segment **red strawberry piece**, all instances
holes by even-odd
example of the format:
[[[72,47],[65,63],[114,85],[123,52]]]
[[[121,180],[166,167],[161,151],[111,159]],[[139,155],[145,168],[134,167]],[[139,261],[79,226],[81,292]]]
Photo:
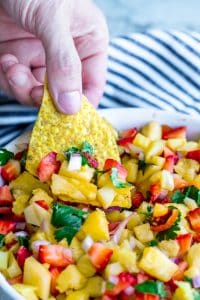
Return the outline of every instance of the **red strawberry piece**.
[[[43,158],[40,162],[37,170],[37,174],[41,182],[49,181],[52,175],[53,174],[58,172],[61,164],[61,162],[56,160],[57,154],[56,152],[51,152]]]
[[[133,208],[138,208],[145,199],[142,193],[143,192],[137,191],[132,195],[131,200],[132,200],[132,204]]]
[[[124,181],[125,181],[126,178],[128,174],[127,170],[117,161],[113,159],[107,159],[105,162],[103,170],[106,171],[106,170],[110,170],[112,168],[116,168],[118,172],[118,178]]]
[[[174,128],[168,131],[162,133],[162,138],[168,140],[166,139],[179,138],[186,138],[186,128],[187,127],[184,126],[180,127]]]
[[[152,278],[147,274],[141,271],[141,273],[140,271],[137,275],[137,284],[143,283],[144,282]]]
[[[96,242],[89,248],[88,253],[88,254],[90,258],[92,263],[96,269],[97,271],[101,271],[105,268],[109,261],[113,253],[113,250],[108,248],[102,244],[97,242]]]
[[[176,152],[175,154],[171,149],[166,146],[164,148],[163,154],[164,158],[167,158],[169,156],[176,156]]]
[[[38,253],[39,261],[42,263],[47,263],[55,267],[65,267],[73,263],[72,250],[59,245],[40,245],[39,250],[39,255]]]
[[[57,279],[63,269],[61,268],[55,267],[51,267],[50,266],[49,271],[51,275],[51,292],[55,297],[58,293],[58,291],[56,287],[57,283]]]
[[[117,144],[122,147],[127,147],[128,145],[129,144],[133,142],[134,138],[132,137],[127,137],[125,138],[120,138],[117,140]]]
[[[24,282],[23,281],[23,275],[21,275],[23,274],[19,275],[13,278],[8,279],[9,284],[12,285],[20,283]]]
[[[157,295],[145,293],[146,294],[137,293],[135,299],[136,300],[160,300],[160,297]]]
[[[136,128],[132,128],[130,129],[121,131],[120,134],[121,137],[124,138],[128,138],[129,137],[134,138],[135,137],[137,133],[137,129]]]
[[[113,296],[103,295],[101,299],[102,300],[117,300],[117,297]]]
[[[49,208],[49,206],[45,200],[39,200],[35,201],[35,203],[46,210],[50,209]]]
[[[0,234],[7,234],[12,231],[14,231],[16,226],[16,222],[11,221],[7,220],[0,220]]]
[[[8,215],[12,214],[12,207],[10,206],[0,206],[0,215],[7,215],[10,214]]]
[[[5,181],[9,182],[15,179],[20,175],[21,169],[20,162],[18,160],[10,159],[3,167],[2,165],[1,174],[2,176]]]
[[[179,280],[180,281],[184,280],[185,276],[184,275],[185,270],[188,268],[188,263],[185,261],[181,261],[178,265],[178,269],[173,276],[174,281],[175,280]]]
[[[193,210],[188,213],[187,217],[191,226],[194,231],[200,232],[200,208],[197,208]]]
[[[107,295],[112,296],[116,296],[120,294],[123,291],[130,286],[132,286],[136,284],[137,282],[137,280],[135,276],[128,272],[123,272],[118,275],[118,283],[111,289],[107,289],[105,293]]]
[[[3,186],[1,186],[0,189],[0,206],[3,205],[1,206],[8,205],[12,205],[12,203],[14,199],[10,191],[10,190],[9,186],[5,185]]]
[[[171,156],[167,156],[163,167],[163,170],[166,170],[172,173],[173,173],[174,166],[175,162],[175,156],[173,155]]]
[[[31,254],[29,250],[24,246],[20,246],[20,247],[17,252],[17,261],[20,267],[21,268],[23,269],[26,258],[28,258]]]
[[[179,245],[179,251],[178,256],[182,256],[181,257],[187,253],[190,248],[192,243],[192,239],[193,235],[190,233],[185,233],[187,234],[182,234],[177,237],[176,239]]]
[[[195,160],[199,162],[200,164],[200,150],[195,150],[187,152],[186,157],[187,158]]]
[[[162,191],[162,190],[159,183],[153,183],[155,184],[151,184],[149,188],[150,194],[150,202],[154,203],[158,198],[160,195]]]

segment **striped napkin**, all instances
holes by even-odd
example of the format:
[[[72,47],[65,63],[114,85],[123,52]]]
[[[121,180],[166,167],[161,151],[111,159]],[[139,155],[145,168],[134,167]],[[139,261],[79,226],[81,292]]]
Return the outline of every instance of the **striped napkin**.
[[[200,33],[194,32],[166,31],[152,30],[144,33],[134,33],[130,35],[120,37],[112,40],[109,47],[109,57],[107,77],[107,81],[103,98],[98,108],[130,107],[153,108],[163,110],[174,111],[199,117],[200,111]],[[3,146],[22,133],[27,126],[34,122],[37,114],[37,109],[23,106],[12,100],[6,98],[4,95],[0,94],[0,146]]]

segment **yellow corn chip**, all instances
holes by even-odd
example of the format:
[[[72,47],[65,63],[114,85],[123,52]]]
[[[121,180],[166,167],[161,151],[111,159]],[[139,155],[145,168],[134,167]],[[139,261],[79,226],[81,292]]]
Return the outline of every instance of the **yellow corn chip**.
[[[119,160],[119,154],[116,142],[117,134],[110,124],[98,114],[94,107],[89,103],[85,97],[83,97],[81,111],[75,115],[68,115],[68,116],[58,112],[55,107],[46,87],[44,91],[43,99],[37,120],[33,130],[29,146],[26,164],[26,169],[31,173],[35,175],[39,163],[42,158],[50,152],[53,151],[59,153],[59,159],[64,159],[63,152],[72,146],[80,148],[84,141],[88,141],[94,148],[94,155],[98,160],[100,167],[102,167],[106,158],[111,158]]]

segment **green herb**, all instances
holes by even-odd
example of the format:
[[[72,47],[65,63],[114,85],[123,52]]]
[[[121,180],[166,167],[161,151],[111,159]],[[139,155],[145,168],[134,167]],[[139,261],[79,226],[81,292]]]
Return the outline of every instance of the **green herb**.
[[[82,145],[82,147],[81,152],[85,152],[91,155],[93,154],[93,149],[92,145],[91,145],[86,141],[84,141]]]
[[[193,300],[200,300],[200,293],[198,291],[194,290],[193,291]]]
[[[181,214],[180,211],[177,219],[175,223],[168,229],[164,231],[160,232],[156,235],[156,238],[160,241],[165,240],[176,239],[176,238],[178,234],[177,232],[181,229],[180,228],[179,223],[181,219]]]
[[[21,160],[20,161],[21,166],[24,168],[25,168],[27,156],[27,150],[24,150],[22,156]]]
[[[106,290],[113,290],[113,289],[115,286],[115,284],[111,282],[107,282],[106,285]]]
[[[138,163],[138,169],[143,171],[141,172],[144,174],[146,167],[150,164],[147,163],[143,160],[139,160]]]
[[[1,148],[0,151],[0,166],[5,165],[10,159],[14,158],[14,154],[11,152],[5,149]]]
[[[194,186],[189,186],[185,191],[185,196],[193,199],[197,202],[198,206],[200,206],[200,189],[199,189]]]
[[[59,203],[54,203],[53,206],[53,210],[51,222],[55,227],[60,228],[54,232],[55,238],[59,241],[63,239],[64,238],[66,238],[69,244],[70,244],[74,236],[80,229],[85,219],[88,215],[88,213],[84,211],[78,209],[71,206],[64,205]]]
[[[127,182],[124,182],[119,179],[118,176],[118,172],[117,168],[111,168],[111,172],[110,177],[113,184],[116,188],[124,188],[128,186],[130,186],[132,185]]]
[[[4,245],[5,235],[1,234],[0,235],[0,247],[1,249]]]
[[[153,247],[158,245],[158,242],[155,240],[151,240],[148,244],[148,245]]]
[[[166,297],[167,297],[168,294],[165,288],[165,284],[159,281],[153,281],[149,280],[135,286],[136,291],[140,292],[141,293],[147,293],[157,295],[162,299]]]
[[[64,153],[65,156],[68,161],[70,160],[70,158],[71,154],[75,153],[79,153],[81,151],[77,148],[75,147],[71,147],[67,149]]]
[[[181,190],[176,190],[171,198],[171,200],[173,203],[177,203],[180,204],[184,203],[185,195],[181,192],[179,191]]]
[[[150,205],[147,206],[147,211],[141,212],[139,213],[145,216],[145,222],[150,222],[152,218],[153,211],[153,207]]]
[[[189,276],[184,276],[184,279],[185,281],[190,283],[191,285],[192,283],[192,278],[188,277]]]
[[[25,246],[28,250],[29,248],[29,240],[27,236],[19,236],[18,239],[20,247],[21,246]]]

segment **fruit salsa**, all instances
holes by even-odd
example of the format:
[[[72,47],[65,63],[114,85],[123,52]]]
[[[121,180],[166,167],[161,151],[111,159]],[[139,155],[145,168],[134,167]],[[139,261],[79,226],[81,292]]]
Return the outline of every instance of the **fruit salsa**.
[[[200,142],[186,140],[186,127],[172,128],[152,122],[139,129],[133,128],[119,132],[118,143],[121,161],[107,158],[102,169],[94,155],[94,149],[88,141],[83,141],[81,148],[72,146],[63,150],[65,159],[60,161],[57,152],[51,152],[41,159],[37,168],[37,177],[25,170],[27,150],[25,149],[15,154],[5,149],[0,149],[1,180],[0,193],[0,270],[12,287],[27,300],[86,300],[90,299],[109,300],[162,300],[166,299],[179,300],[200,300]]]

